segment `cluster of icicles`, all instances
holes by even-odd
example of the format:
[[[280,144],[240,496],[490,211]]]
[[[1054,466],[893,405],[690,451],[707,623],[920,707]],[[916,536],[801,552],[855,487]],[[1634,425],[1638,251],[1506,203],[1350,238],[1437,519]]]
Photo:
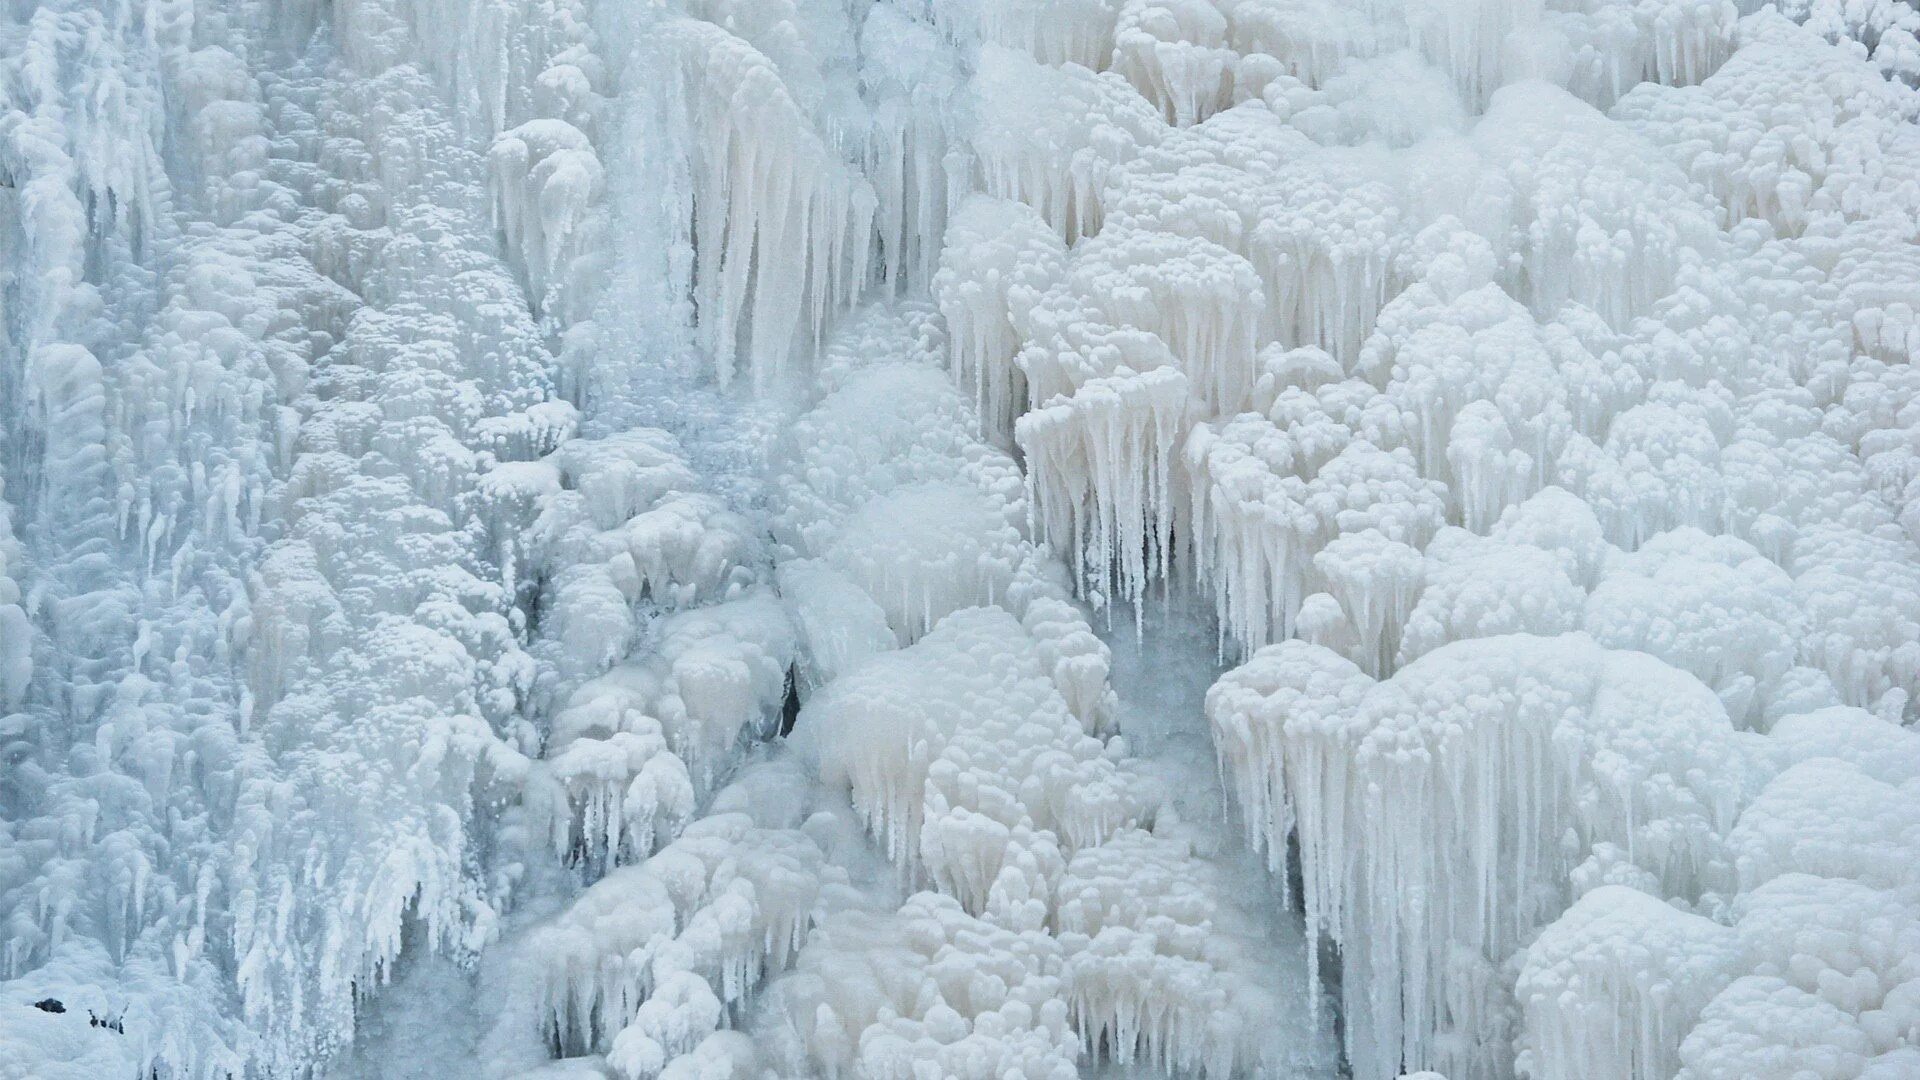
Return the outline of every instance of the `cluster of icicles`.
[[[1920,737],[1904,727],[1920,689],[1919,133],[1909,22],[1869,4],[1741,13],[1726,0],[1110,0],[878,3],[828,11],[772,0],[706,0],[662,7],[357,0],[267,26],[216,17],[148,31],[75,2],[8,26],[1,231],[33,271],[9,277],[4,400],[24,411],[0,510],[0,700],[31,761],[27,815],[0,833],[4,1053],[89,1074],[301,1073],[343,1044],[406,944],[482,959],[488,1074],[1067,1078],[1096,1061],[1147,1062],[1172,1075],[1328,1075],[1335,1055],[1308,1027],[1330,943],[1348,1068],[1363,1080],[1429,1068],[1471,1078],[1905,1076],[1920,1068]],[[1214,602],[1228,671],[1206,699],[1219,766],[1272,895],[1234,896],[1115,727],[1109,656],[1083,610],[1194,586]],[[696,357],[739,410],[774,413],[769,506],[720,493],[694,435],[628,425],[634,350]],[[1301,908],[1314,944],[1299,956],[1274,943],[1248,904]],[[102,298],[140,293],[160,315],[103,332]]]
[[[1259,1060],[1183,1014],[1171,975],[1135,992],[1078,947],[1074,866],[1097,855],[1153,896],[1142,785],[1062,746],[1048,773],[1023,779],[1021,737],[1079,737],[1043,688],[991,691],[969,679],[1017,679],[1012,635],[1030,598],[1024,531],[1060,554],[1081,597],[1150,603],[1154,584],[1190,574],[1217,598],[1223,650],[1248,658],[1209,698],[1222,769],[1285,903],[1287,852],[1298,852],[1308,928],[1337,946],[1348,1063],[1361,1076],[1432,1067],[1460,1076],[1573,1076],[1600,1060],[1622,1075],[1751,1076],[1741,1046],[1780,1027],[1758,1005],[1831,1011],[1786,1054],[1842,1054],[1841,1075],[1892,1075],[1912,1057],[1913,1018],[1899,961],[1811,941],[1759,948],[1773,906],[1871,892],[1880,918],[1914,926],[1905,877],[1791,837],[1813,774],[1847,773],[1864,821],[1898,820],[1914,774],[1903,720],[1920,682],[1913,451],[1903,439],[1913,286],[1912,93],[1859,55],[1764,12],[1740,22],[1726,4],[1671,4],[1575,13],[1522,5],[1465,5],[1415,20],[1381,4],[1362,35],[1329,8],[1203,3],[1151,11],[1095,6],[1048,24],[997,5],[935,15],[941,30],[979,41],[962,67],[972,115],[942,136],[943,170],[896,166],[884,204],[949,209],[932,280],[887,263],[906,288],[925,281],[941,315],[871,313],[822,351],[738,328],[734,353],[764,385],[802,361],[820,405],[794,426],[777,532],[780,587],[800,632],[801,746],[901,871],[958,908],[859,914],[854,933],[826,924],[769,991],[800,1054],[830,1074],[892,1075],[913,1060],[992,1062],[1047,1074],[1050,1055],[1151,1053],[1172,1068],[1236,1072]],[[1036,962],[986,1001],[950,985],[911,1003],[859,992],[907,916],[927,920],[921,942],[986,941]],[[946,432],[921,371],[882,359],[940,333],[979,438]],[[1073,1001],[1079,1050],[1045,1009],[1004,1010],[1036,993]],[[1741,134],[1817,125],[1827,149]],[[693,179],[723,193],[736,175],[709,160]],[[1606,929],[1676,943],[1646,951],[1603,939]],[[771,326],[819,336],[820,319],[780,314]],[[1003,737],[986,718],[1007,711],[1029,720]],[[964,609],[983,600],[1010,611],[998,625]],[[1065,983],[1034,983],[1061,947]]]
[[[1920,1060],[1912,965],[1860,939],[1871,924],[1907,940],[1920,923],[1911,874],[1872,861],[1914,844],[1912,696],[1920,690],[1920,558],[1910,394],[1918,189],[1892,172],[1920,162],[1915,93],[1854,53],[1765,11],[1736,23],[1729,8],[1669,5],[1650,32],[1657,61],[1617,83],[1516,81],[1469,48],[1350,60],[1342,77],[1231,50],[1239,6],[1185,5],[1148,52],[1123,11],[1114,67],[1140,93],[1066,69],[1116,97],[1066,171],[1095,195],[1016,180],[959,209],[933,290],[952,331],[954,376],[975,393],[986,433],[1023,449],[1038,533],[1072,558],[1084,594],[1141,600],[1157,580],[1190,574],[1215,595],[1224,651],[1249,658],[1208,699],[1222,769],[1284,896],[1288,851],[1298,853],[1308,928],[1339,947],[1346,1058],[1358,1077],[1429,1067],[1460,1076],[1785,1076],[1816,1061],[1831,1076],[1897,1076]],[[1790,908],[1820,911],[1825,932],[1765,942]],[[1411,134],[1389,110],[1456,96]],[[1814,776],[1858,794],[1823,823]],[[1828,148],[1785,149],[1819,130]],[[1862,288],[1872,264],[1886,291]]]

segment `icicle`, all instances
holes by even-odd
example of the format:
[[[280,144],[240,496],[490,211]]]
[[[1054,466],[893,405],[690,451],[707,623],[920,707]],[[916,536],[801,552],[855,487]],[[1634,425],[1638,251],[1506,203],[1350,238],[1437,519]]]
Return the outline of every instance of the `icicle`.
[[[1074,394],[1020,418],[1019,441],[1027,456],[1033,501],[1041,516],[1040,536],[1068,556],[1085,586],[1104,592],[1111,580],[1120,598],[1139,604],[1151,582],[1165,576],[1171,559],[1178,478],[1173,469],[1174,448],[1184,432],[1188,406],[1188,379],[1174,368],[1156,368],[1140,374],[1125,374],[1087,381]]]
[[[1389,269],[1402,242],[1399,201],[1387,186],[1331,156],[1310,156],[1284,167],[1263,188],[1263,201],[1247,240],[1248,255],[1264,284],[1271,337],[1288,346],[1319,346],[1343,364],[1352,364],[1393,288]]]
[[[1401,634],[1426,582],[1427,566],[1421,553],[1406,543],[1391,540],[1377,531],[1338,536],[1313,557],[1315,568],[1346,615],[1357,637],[1357,654],[1349,657],[1377,679],[1391,674],[1400,648]]]
[[[1587,893],[1520,954],[1521,969],[1515,991],[1524,1018],[1517,1067],[1535,1080],[1568,1080],[1598,1074],[1630,1080],[1663,1080],[1679,1069],[1678,1045],[1709,1000],[1733,978],[1742,952],[1733,929],[1679,910],[1637,890],[1609,884]]]
[[[971,139],[983,189],[988,195],[1024,202],[1036,209],[1069,244],[1099,231],[1103,215],[1101,199],[1110,172],[1156,141],[1166,129],[1157,111],[1117,74],[1095,75],[1083,67],[1050,68],[1002,46],[983,46],[972,85],[978,100],[978,119]]]
[[[855,806],[905,874],[926,873],[979,911],[1012,848],[1046,851],[1055,841],[1037,847],[1026,838],[1032,830],[1046,829],[1070,849],[1094,845],[1136,817],[1099,742],[1090,738],[1035,660],[1033,640],[1005,611],[977,608],[954,613],[908,649],[882,654],[824,689],[808,704],[801,727],[828,783],[847,786]]]
[[[527,122],[499,136],[489,153],[497,199],[496,220],[506,235],[509,252],[525,276],[535,309],[565,318],[570,300],[584,293],[589,284],[579,280],[575,263],[584,257],[593,211],[604,190],[604,169],[585,134],[563,120],[551,119]]]
[[[1112,42],[1118,6],[1117,0],[936,0],[932,5],[935,18],[953,34],[1021,51],[1042,64],[1059,67],[1071,63],[1096,71],[1103,69],[1112,57]]]
[[[963,176],[957,173],[963,142],[952,101],[961,93],[965,77],[933,27],[885,4],[873,7],[860,27],[864,90],[879,101],[866,138],[865,173],[876,189],[876,223],[882,253],[881,278],[889,292],[925,288],[943,257],[944,232],[965,190]]]
[[[659,29],[678,57],[680,86],[692,127],[705,142],[694,154],[694,302],[700,313],[696,327],[716,363],[718,380],[726,386],[743,366],[757,390],[772,387],[822,338],[826,319],[848,308],[866,282],[869,240],[876,203],[873,190],[816,135],[769,60],[745,41],[710,23],[678,19]]]
[[[970,195],[948,225],[946,243],[940,254],[940,271],[933,279],[933,292],[948,326],[951,374],[963,392],[971,390],[983,437],[1010,447],[1014,421],[1028,406],[1026,378],[1014,360],[1023,343],[1012,319],[1017,306],[1023,310],[1061,274],[1067,256],[1064,244],[1031,207],[1021,203]]]
[[[1544,7],[1543,0],[1466,0],[1457,4],[1417,0],[1408,4],[1407,19],[1410,32],[1428,58],[1452,76],[1470,102],[1483,104],[1505,78],[1503,62],[1509,35],[1538,24]]]
[[[1158,106],[1165,120],[1179,128],[1199,123],[1228,104],[1238,54],[1226,47],[1228,20],[1211,0],[1130,0],[1122,6],[1115,32],[1113,67]]]
[[[1348,1049],[1356,1076],[1385,1080],[1404,1063],[1483,1075],[1504,1075],[1504,991],[1493,976],[1496,965],[1570,902],[1562,883],[1588,845],[1630,841],[1643,821],[1660,820],[1672,842],[1642,856],[1661,887],[1686,896],[1724,880],[1723,820],[1704,808],[1722,803],[1747,781],[1725,763],[1744,754],[1717,698],[1696,680],[1639,654],[1607,652],[1578,634],[1546,639],[1519,635],[1457,643],[1430,654],[1378,685],[1325,649],[1294,643],[1271,647],[1218,683],[1208,700],[1226,771],[1256,839],[1264,835],[1273,866],[1290,824],[1298,839],[1309,927],[1343,947]]]
[[[1442,486],[1420,478],[1406,450],[1387,453],[1351,438],[1351,433],[1296,391],[1282,401],[1287,411],[1299,406],[1300,416],[1285,429],[1252,414],[1194,428],[1185,449],[1191,505],[1189,535],[1195,547],[1195,576],[1213,586],[1223,630],[1247,650],[1293,635],[1293,618],[1305,596],[1321,588],[1313,557],[1337,536],[1375,529],[1391,540],[1422,547],[1443,522]]]

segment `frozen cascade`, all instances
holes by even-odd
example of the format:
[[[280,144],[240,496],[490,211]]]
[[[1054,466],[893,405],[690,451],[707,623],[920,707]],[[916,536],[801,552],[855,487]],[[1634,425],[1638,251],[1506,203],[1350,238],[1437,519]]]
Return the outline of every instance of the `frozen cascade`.
[[[743,365],[758,388],[784,377],[793,353],[820,344],[829,317],[847,304],[865,282],[875,198],[872,188],[812,132],[771,61],[749,43],[706,21],[684,20],[659,28],[665,47],[679,66],[689,131],[704,144],[692,156],[693,295],[701,341],[713,357],[718,380],[724,386]]]
[[[674,0],[236,2],[57,0],[0,13],[0,964],[0,1078],[640,1080],[935,1077],[1903,1078],[1920,1074],[1920,404],[1920,17],[1888,0]]]
[[[1752,779],[1754,747],[1733,730],[1718,699],[1698,681],[1642,654],[1605,651],[1583,636],[1512,635],[1456,642],[1377,682],[1322,647],[1294,641],[1269,647],[1217,684],[1209,696],[1209,713],[1258,844],[1278,853],[1296,836],[1310,928],[1341,946],[1349,1057],[1358,1073],[1389,1076],[1401,1060],[1479,1076],[1500,1071],[1508,1049],[1493,1041],[1504,996],[1498,966],[1565,906],[1572,872],[1600,844],[1618,845],[1664,889],[1684,898],[1731,885],[1725,835]]]
[[[1141,601],[1150,582],[1163,577],[1172,559],[1179,477],[1172,460],[1190,408],[1185,374],[1167,366],[1138,373],[1123,369],[1110,376],[1087,380],[1069,397],[1059,398],[1020,417],[1015,434],[1028,455],[1026,464],[1043,536],[1066,550],[1076,562],[1076,576],[1094,596],[1106,591],[1126,601]]]
[[[1230,900],[1229,879],[1201,860],[1150,760],[1131,755],[1127,738],[1108,736],[1114,712],[1132,713],[1106,684],[1114,661],[1064,594],[1063,568],[999,522],[1021,519],[1022,487],[972,489],[1003,513],[975,526],[998,540],[977,558],[1015,567],[999,596],[975,586],[973,602],[922,633],[911,609],[891,618],[907,645],[859,663],[808,699],[797,722],[795,742],[829,785],[845,792],[908,886],[922,888],[895,917],[829,916],[800,955],[793,974],[770,988],[777,1023],[802,1036],[796,1051],[825,1075],[906,1076],[913,1060],[937,1059],[944,1075],[1066,1075],[1076,1060],[1140,1061],[1195,1075],[1316,1075],[1330,1066],[1326,1047],[1314,1038],[1303,983],[1270,983],[1276,953]],[[888,413],[944,418],[953,439],[981,449],[927,464],[908,475],[949,473],[972,486],[982,445],[967,409],[933,408],[906,394],[870,394],[936,362],[945,346],[936,338],[903,350],[912,311],[864,314],[830,352],[830,393],[795,430],[806,438],[788,482],[794,500],[782,520],[804,554],[871,519],[837,509],[835,492],[885,503],[905,461],[922,460],[929,425],[894,426]],[[952,941],[929,968],[925,991],[901,984],[897,940],[903,933],[918,951]],[[817,466],[852,440],[866,452],[838,471]],[[956,388],[934,378],[926,394],[958,403]],[[1248,937],[1243,949],[1221,948],[1214,930]]]
[[[938,272],[932,281],[933,293],[947,326],[951,353],[949,369],[962,388],[971,390],[984,437],[1006,446],[1011,441],[1014,422],[1027,405],[1026,376],[1017,360],[1023,341],[1015,321],[1060,274],[1065,260],[1065,245],[1033,208],[1025,203],[976,195],[965,201],[948,224]]]
[[[1515,990],[1528,1012],[1526,1028],[1531,1045],[1522,1046],[1519,1068],[1538,1077],[1586,1075],[1593,1068],[1624,1077],[1671,1077],[1677,1070],[1678,1032],[1695,1020],[1708,1001],[1730,980],[1725,973],[1735,964],[1740,949],[1734,929],[1663,903],[1628,885],[1608,884],[1589,891],[1525,949],[1525,966]]]

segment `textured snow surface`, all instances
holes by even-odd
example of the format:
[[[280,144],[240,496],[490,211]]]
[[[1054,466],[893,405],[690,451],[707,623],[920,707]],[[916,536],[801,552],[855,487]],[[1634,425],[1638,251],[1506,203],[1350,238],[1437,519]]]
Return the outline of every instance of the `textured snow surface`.
[[[1903,1080],[1920,1076],[1920,280],[1920,13],[1902,0],[412,0],[46,0],[0,14],[0,1080],[794,1080],[1339,1077],[1361,1080]]]

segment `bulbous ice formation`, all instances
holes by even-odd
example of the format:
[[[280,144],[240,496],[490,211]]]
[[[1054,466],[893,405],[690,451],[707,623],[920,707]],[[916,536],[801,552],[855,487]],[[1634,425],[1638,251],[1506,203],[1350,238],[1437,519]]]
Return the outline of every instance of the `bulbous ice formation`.
[[[1920,1071],[1915,714],[1920,708],[1920,256],[1920,17],[1884,0],[1795,0],[1744,16],[1727,0],[877,0],[850,5],[774,0],[135,5],[55,0],[0,20],[0,680],[0,1060],[32,1077],[352,1074],[432,1052],[441,1071],[489,1076],[1067,1076],[1110,1069],[1212,1077],[1326,1075],[1338,1067],[1315,965],[1333,962],[1353,1075],[1750,1077],[1786,1073],[1887,1080]],[[1207,602],[1233,669],[1206,695],[1213,754],[1261,868],[1222,827],[1192,698],[1206,679]],[[1081,603],[1133,615],[1137,655],[1113,653]]]
[[[1232,747],[1234,794],[1273,860],[1296,837],[1310,928],[1340,945],[1349,1058],[1364,1075],[1389,1076],[1402,1060],[1476,1074],[1498,1071],[1505,1052],[1492,1036],[1510,1000],[1497,966],[1568,904],[1567,878],[1586,853],[1611,842],[1676,895],[1726,887],[1734,869],[1723,838],[1751,782],[1753,749],[1734,732],[1718,699],[1698,681],[1643,654],[1609,651],[1576,634],[1553,638],[1518,635],[1459,642],[1433,652],[1378,683],[1319,647],[1287,642],[1262,651],[1210,691],[1208,709],[1222,745]],[[1437,1038],[1442,1031],[1477,1032],[1482,1040]]]
[[[660,28],[698,145],[690,162],[693,185],[694,302],[702,313],[696,328],[724,387],[743,366],[756,388],[779,383],[796,357],[817,348],[824,338],[828,316],[846,307],[865,284],[875,197],[871,185],[848,166],[812,129],[771,61],[749,43],[708,22],[687,19]]]
[[[964,202],[950,223],[932,289],[946,323],[951,350],[950,371],[959,386],[971,389],[983,436],[1009,446],[1015,419],[1028,407],[1026,378],[1015,360],[1023,342],[1013,322],[1016,310],[1022,312],[1058,277],[1065,262],[1065,245],[1030,206],[1019,202],[975,196]]]
[[[1524,950],[1524,964],[1514,990],[1526,1017],[1516,1068],[1540,1080],[1596,1073],[1638,1078],[1670,1077],[1678,1070],[1678,1040],[1738,968],[1741,950],[1734,930],[1708,919],[1684,912],[1630,887],[1608,884],[1585,894]]]

